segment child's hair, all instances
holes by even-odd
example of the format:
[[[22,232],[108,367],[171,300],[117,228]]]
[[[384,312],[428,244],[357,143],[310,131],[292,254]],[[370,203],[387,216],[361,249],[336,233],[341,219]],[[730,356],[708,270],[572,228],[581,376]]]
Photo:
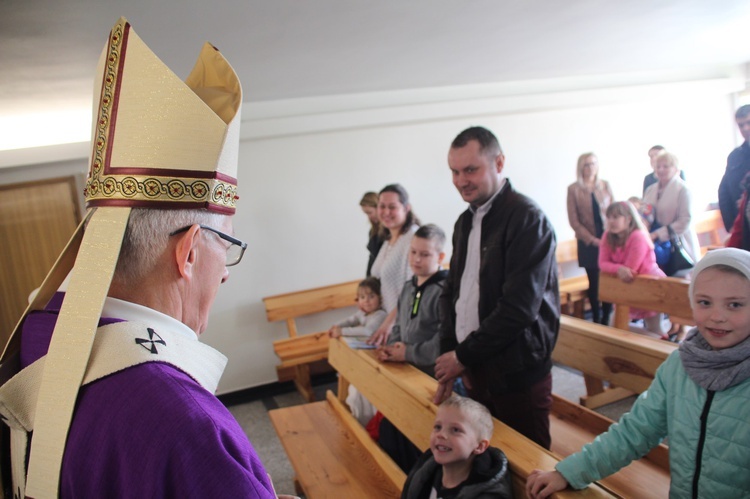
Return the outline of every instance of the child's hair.
[[[401,229],[401,234],[408,232],[412,225],[420,225],[420,221],[410,206],[408,194],[404,187],[399,184],[388,184],[379,192],[379,196],[384,193],[389,192],[397,194],[400,203],[405,207],[410,208],[406,214],[405,221]],[[384,226],[380,228],[382,239],[387,240],[391,238],[390,232]]]
[[[607,236],[607,243],[610,247],[615,248],[624,246],[632,232],[636,230],[641,230],[647,233],[642,221],[641,217],[636,210],[633,204],[628,201],[620,201],[610,204],[606,211],[606,218],[613,218],[619,216],[624,216],[630,219],[628,226],[624,234],[618,235],[608,231]],[[654,247],[650,237],[646,237],[651,247]]]
[[[430,240],[434,243],[435,248],[438,253],[442,252],[446,241],[446,236],[443,230],[435,224],[426,224],[419,227],[419,229],[415,232],[414,237]]]
[[[750,280],[750,252],[736,248],[720,248],[722,249],[711,250],[698,262],[693,270],[691,280],[689,284],[689,295],[691,306],[694,306],[694,284],[700,273],[709,268],[714,268],[721,271],[738,275]]]
[[[380,280],[376,277],[370,276],[359,282],[357,289],[366,288],[370,289],[373,293],[379,297],[382,303],[381,284]]]
[[[476,431],[480,439],[490,440],[494,429],[492,417],[489,411],[484,405],[470,398],[460,396],[454,393],[438,407],[452,407],[456,408],[466,416],[470,423]]]
[[[637,202],[638,203],[642,203],[642,199],[636,196],[632,196],[628,198],[628,202],[629,202],[635,206]]]

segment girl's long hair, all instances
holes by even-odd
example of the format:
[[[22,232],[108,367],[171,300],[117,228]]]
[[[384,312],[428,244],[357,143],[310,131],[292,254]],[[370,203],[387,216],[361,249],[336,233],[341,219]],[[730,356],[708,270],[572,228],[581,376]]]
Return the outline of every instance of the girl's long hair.
[[[620,201],[611,204],[606,211],[606,217],[611,218],[623,216],[630,220],[626,230],[623,234],[617,235],[608,230],[606,243],[613,249],[620,247],[624,247],[631,234],[636,230],[642,230],[646,235],[650,247],[653,247],[653,244],[644,225],[640,216],[632,203],[628,201]]]

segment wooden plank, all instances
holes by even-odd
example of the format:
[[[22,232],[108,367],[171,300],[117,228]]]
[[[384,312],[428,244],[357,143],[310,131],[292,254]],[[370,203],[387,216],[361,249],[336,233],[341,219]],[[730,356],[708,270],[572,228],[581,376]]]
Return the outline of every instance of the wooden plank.
[[[576,239],[569,239],[571,240],[559,241],[557,242],[556,251],[556,259],[558,263],[577,262],[578,258],[577,249],[577,244],[578,244]]]
[[[352,350],[341,340],[330,341],[329,361],[342,376],[346,378],[422,451],[429,447],[429,438],[437,407],[431,402],[437,386],[437,381],[408,364],[394,363],[378,363],[372,351]],[[553,454],[527,439],[496,419],[495,428],[491,442],[505,452],[509,459],[516,497],[527,497],[524,488],[525,480],[533,469],[552,470],[558,460]],[[553,496],[558,498],[589,497],[611,497],[610,493],[598,486],[593,485],[582,491],[563,491]]]
[[[568,316],[562,316],[559,336],[552,356],[555,361],[634,392],[640,393],[647,389],[654,377],[656,370],[671,352],[678,347],[673,343],[657,340],[635,333],[588,322]]]
[[[400,498],[405,476],[385,453],[372,443],[371,439],[335,397],[329,396],[328,400],[269,411],[269,416],[294,469],[298,480],[308,499],[353,497],[370,498]]]
[[[613,274],[601,273],[600,277],[599,296],[602,301],[648,310],[655,310],[673,316],[684,318],[692,317],[692,310],[689,303],[688,292],[689,280],[668,277],[662,278],[642,275],[635,278],[633,282],[627,284]]]
[[[273,296],[263,298],[266,310],[267,320],[271,322],[337,309],[355,305],[358,280],[343,283]]]
[[[588,393],[587,395],[580,398],[580,405],[590,409],[595,409],[624,399],[635,395],[635,393],[629,390],[619,387],[609,387],[594,394]]]
[[[608,429],[612,421],[596,413],[560,397],[553,396],[553,409],[550,419],[551,432],[554,436],[552,443],[552,451],[562,456],[567,456],[581,449],[581,442],[589,442]],[[668,497],[670,478],[668,459],[668,449],[664,446],[659,446],[647,456],[632,463],[615,474],[601,482],[623,497],[641,498],[652,497]]]
[[[701,242],[701,248],[707,248],[710,246],[716,246],[721,245],[722,241],[721,236],[721,232],[724,231],[720,210],[709,210],[698,216],[694,223],[694,229],[699,238],[704,235],[708,241],[708,245]]]

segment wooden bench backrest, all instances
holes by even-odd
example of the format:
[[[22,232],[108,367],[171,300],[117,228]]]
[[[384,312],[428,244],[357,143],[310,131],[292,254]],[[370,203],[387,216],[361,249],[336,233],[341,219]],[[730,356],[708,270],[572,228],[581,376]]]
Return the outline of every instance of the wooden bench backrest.
[[[649,276],[637,276],[633,282],[626,283],[613,274],[600,273],[599,297],[601,301],[648,310],[653,310],[667,314],[671,317],[678,319],[681,324],[692,324],[692,310],[689,303],[688,292],[689,280],[674,278],[660,278]]]
[[[295,318],[316,313],[353,306],[356,304],[358,280],[343,283],[273,296],[263,298],[268,322],[273,322],[285,319],[291,337],[297,336]]]
[[[556,255],[557,264],[561,264],[578,261],[577,246],[578,244],[576,239],[569,239],[571,240],[559,241],[557,242]]]
[[[378,363],[372,351],[352,350],[340,340],[329,341],[329,362],[371,402],[410,440],[422,450],[429,448],[429,439],[437,408],[432,402],[437,385],[437,381],[408,364],[396,363]],[[504,451],[509,460],[517,497],[526,497],[522,486],[533,469],[553,469],[558,460],[549,452],[529,440],[496,419],[495,428],[491,443]],[[612,497],[607,491],[596,484],[582,491],[577,492],[566,490],[552,497]]]
[[[567,366],[637,393],[645,391],[653,379],[657,369],[672,351],[678,348],[676,344],[652,339],[645,336],[596,324],[568,316],[562,315],[558,339],[553,354],[553,360]]]
[[[720,210],[709,210],[696,217],[694,225],[694,229],[699,238],[705,234],[709,245],[707,245],[701,241],[701,247],[705,248],[710,245],[720,245],[722,242],[721,234],[723,230],[723,221],[721,215]]]

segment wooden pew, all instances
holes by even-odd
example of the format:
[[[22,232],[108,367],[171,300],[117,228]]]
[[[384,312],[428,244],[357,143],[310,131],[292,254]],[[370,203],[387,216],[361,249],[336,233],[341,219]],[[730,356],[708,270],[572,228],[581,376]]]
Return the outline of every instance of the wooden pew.
[[[620,330],[629,331],[631,307],[657,311],[668,314],[672,322],[684,325],[693,325],[693,319],[688,297],[689,280],[674,278],[661,278],[650,276],[637,276],[632,283],[626,283],[613,274],[600,273],[599,299],[615,304],[615,309],[613,325]],[[589,373],[584,375],[588,395],[580,402],[587,407],[595,408],[632,395],[631,391],[623,388],[606,389],[601,379]],[[640,336],[649,344],[656,343],[663,346],[664,341],[646,336]]]
[[[557,343],[553,352],[553,360],[561,364],[574,368],[589,376],[588,380],[608,381],[613,388],[604,389],[602,384],[593,387],[587,382],[587,396],[581,399],[580,404],[592,409],[644,391],[649,385],[658,367],[677,346],[672,343],[654,339],[625,330],[603,326],[563,315]]]
[[[724,228],[720,210],[709,210],[699,215],[694,222],[694,229],[700,241],[701,255],[705,255],[708,250],[713,248],[722,247],[724,239],[728,236]]]
[[[295,487],[298,494],[304,494],[307,499],[328,498],[351,498],[396,499],[400,497],[406,476],[387,454],[382,451],[348,410],[329,390],[327,400],[269,411],[269,416],[295,471]]]
[[[629,314],[631,307],[656,311],[668,314],[671,320],[680,324],[690,325],[694,324],[688,294],[689,281],[684,279],[667,277],[661,278],[650,276],[637,276],[632,283],[626,283],[613,274],[601,273],[599,294],[601,299],[616,304],[614,326],[620,329],[628,330],[630,321]]]
[[[559,287],[561,310],[567,314],[582,318],[584,317],[585,307],[588,294],[589,283],[586,275],[567,276],[563,269],[573,264],[577,265],[578,260],[577,249],[577,239],[558,241],[556,252],[556,259],[560,274]]]
[[[315,400],[310,380],[311,369],[331,370],[325,361],[328,349],[328,337],[326,332],[317,332],[310,334],[298,335],[296,319],[303,316],[347,307],[354,306],[359,280],[338,284],[278,295],[263,298],[268,322],[285,320],[290,338],[273,342],[275,352],[281,361],[277,368],[278,381],[293,380],[300,393],[309,402]]]
[[[419,448],[423,450],[429,447],[429,437],[436,410],[432,401],[437,385],[435,380],[408,364],[377,362],[372,351],[352,350],[339,341],[330,341],[329,360],[340,374],[339,394],[346,393],[346,381],[350,382]],[[555,413],[551,419],[551,427],[554,453],[545,450],[497,420],[491,444],[502,449],[508,457],[513,475],[514,488],[517,497],[526,497],[523,487],[530,472],[534,469],[553,469],[558,457],[580,449],[581,445],[592,440],[599,433],[608,427],[611,422],[604,417],[559,397],[555,397]],[[665,449],[657,450],[654,458],[642,459],[623,470],[582,492],[565,491],[557,497],[595,496],[600,497],[613,494],[623,497],[664,497],[668,494],[669,476]]]

